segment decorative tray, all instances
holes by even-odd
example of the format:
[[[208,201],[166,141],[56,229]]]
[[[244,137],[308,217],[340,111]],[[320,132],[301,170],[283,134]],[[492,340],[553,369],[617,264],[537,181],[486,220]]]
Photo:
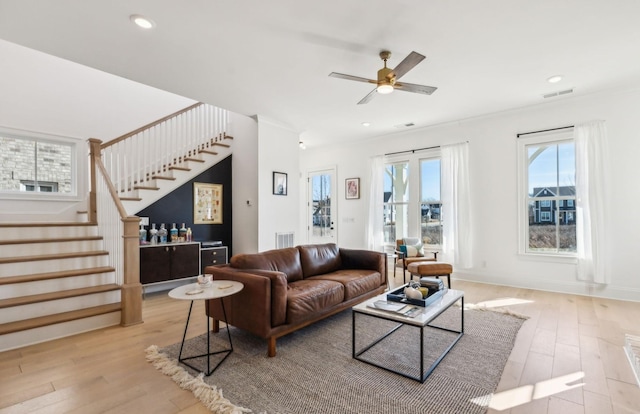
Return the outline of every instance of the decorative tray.
[[[387,293],[387,300],[390,301],[413,304],[414,305],[425,307],[432,303],[443,295],[444,291],[442,290],[436,291],[434,292],[430,290],[429,294],[426,298],[420,299],[415,299],[407,298],[403,292],[405,287],[405,286],[402,287]]]

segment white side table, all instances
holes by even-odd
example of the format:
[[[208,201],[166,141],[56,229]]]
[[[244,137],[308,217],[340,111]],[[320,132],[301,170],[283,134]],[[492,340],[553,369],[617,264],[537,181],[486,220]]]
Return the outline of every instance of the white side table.
[[[233,350],[230,331],[227,323],[227,333],[229,344],[229,348],[213,352],[211,352],[210,345],[210,318],[207,316],[207,353],[182,358],[183,349],[194,301],[199,300],[220,299],[224,318],[226,323],[227,318],[223,298],[239,292],[243,289],[244,285],[238,281],[218,280],[214,280],[208,287],[200,287],[197,283],[185,285],[172,289],[169,293],[170,298],[182,300],[190,300],[191,302],[183,336],[178,361],[195,370],[200,370],[185,361],[197,358],[207,357],[207,370],[204,375],[208,376],[211,375]],[[220,354],[225,353],[224,357],[211,369],[210,359],[212,355]]]

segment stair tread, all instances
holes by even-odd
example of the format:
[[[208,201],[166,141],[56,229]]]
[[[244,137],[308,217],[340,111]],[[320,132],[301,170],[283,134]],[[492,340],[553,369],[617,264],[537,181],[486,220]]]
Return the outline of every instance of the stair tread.
[[[108,266],[103,266],[99,267],[87,268],[80,269],[50,272],[25,275],[6,277],[0,277],[0,285],[23,283],[69,277],[73,277],[94,274],[114,272],[115,268]]]
[[[191,161],[204,163],[206,161],[204,160],[199,158],[187,157],[183,159],[185,160],[183,161]]]
[[[231,147],[230,146],[229,144],[226,144],[218,142],[214,142],[212,145],[217,146],[221,146],[227,148]]]
[[[163,180],[168,180],[175,181],[176,179],[175,177],[165,176],[154,175],[153,174],[152,179]]]
[[[52,238],[22,239],[4,240],[0,240],[0,245],[24,244],[43,243],[57,243],[64,242],[83,241],[102,240],[102,236],[79,236],[75,237],[66,237]]]
[[[123,201],[141,201],[142,199],[143,198],[133,197],[120,197],[120,200]]]
[[[26,296],[16,297],[0,300],[0,309],[14,306],[18,306],[54,300],[63,299],[111,291],[121,289],[117,284],[105,284],[101,285],[81,288],[63,290]]]
[[[205,153],[214,155],[218,155],[218,152],[217,152],[210,150],[206,149],[202,149],[197,152],[201,153]]]
[[[145,186],[137,185],[132,188],[135,190],[141,189],[148,190],[159,190],[159,188],[155,186]]]
[[[2,324],[0,324],[0,335],[27,330],[75,320],[120,311],[121,307],[121,303],[114,303],[72,311],[23,320]]]
[[[176,170],[187,171],[191,171],[191,169],[186,167],[176,166],[171,166],[170,165],[169,170]]]
[[[103,250],[99,250],[97,251],[76,252],[70,253],[61,253],[41,255],[25,256],[16,256],[12,257],[0,258],[0,264],[23,262],[38,261],[60,259],[74,258],[96,256],[104,255],[108,255],[108,252]]]
[[[56,227],[60,226],[64,227],[83,226],[96,226],[96,223],[86,222],[25,222],[23,223],[0,223],[0,228],[25,227]]]

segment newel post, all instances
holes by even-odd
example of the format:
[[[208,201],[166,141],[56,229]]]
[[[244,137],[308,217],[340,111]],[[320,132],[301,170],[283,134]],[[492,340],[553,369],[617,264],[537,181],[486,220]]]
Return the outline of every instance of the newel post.
[[[95,138],[88,139],[90,155],[89,163],[90,173],[90,188],[88,204],[88,221],[91,223],[97,223],[97,207],[96,184],[96,159],[101,159],[101,147],[102,141]]]
[[[123,237],[124,279],[121,291],[121,326],[127,326],[142,323],[142,286],[140,282],[139,227],[140,218],[136,216],[129,216],[122,219],[124,227]]]

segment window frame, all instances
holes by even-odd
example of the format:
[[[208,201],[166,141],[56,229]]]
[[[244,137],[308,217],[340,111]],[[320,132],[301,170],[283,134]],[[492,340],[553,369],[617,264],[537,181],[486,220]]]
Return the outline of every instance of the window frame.
[[[418,153],[405,154],[407,153],[384,157],[384,167],[386,171],[387,165],[407,163],[408,167],[407,203],[405,203],[407,210],[407,215],[406,234],[402,237],[419,237],[422,241],[421,222],[421,192],[422,180],[420,166],[421,160],[438,159],[441,161],[441,152],[439,147],[422,151]],[[390,242],[384,239],[384,248],[395,248],[396,240],[403,238],[399,237],[396,229],[396,239]],[[424,246],[428,250],[440,250],[443,246],[430,244]],[[440,211],[442,215],[442,189],[441,187],[440,202]],[[440,162],[441,173],[440,174],[440,180],[442,180],[442,162]],[[389,203],[384,203],[385,208]]]
[[[398,206],[403,206],[407,211],[407,216],[401,232],[404,233],[405,231],[404,227],[406,227],[406,232],[409,233],[409,225],[411,221],[409,212],[410,212],[409,206],[411,198],[411,191],[410,187],[412,182],[411,174],[412,170],[410,161],[403,158],[401,159],[385,160],[384,165],[384,174],[386,175],[388,166],[407,165],[407,172],[406,201],[396,202],[398,201],[393,201],[385,202],[383,199],[383,212],[394,210],[397,217],[398,211]],[[396,219],[394,224],[395,230],[395,235],[394,240],[387,241],[385,236],[384,246],[393,246],[395,249],[395,242],[399,237],[397,219]],[[392,197],[395,192],[392,182],[391,193]],[[386,225],[385,218],[383,215],[383,230]],[[384,182],[383,184],[383,195],[384,193]],[[408,235],[401,237],[409,237]]]
[[[565,130],[549,131],[531,134],[530,135],[518,137],[517,142],[517,164],[518,187],[517,191],[518,221],[517,227],[518,237],[518,253],[521,257],[528,258],[539,258],[545,260],[550,260],[563,262],[565,261],[575,263],[577,256],[577,252],[561,251],[552,252],[534,251],[529,250],[529,216],[528,211],[530,198],[528,192],[528,170],[529,164],[528,159],[527,148],[532,145],[557,144],[569,142],[574,142],[573,132],[573,128]],[[561,208],[551,201],[550,201],[551,214],[555,214]],[[554,200],[559,198],[572,201],[576,196],[572,198],[556,196]],[[576,238],[576,245],[579,243]],[[577,169],[575,173],[577,176]]]

